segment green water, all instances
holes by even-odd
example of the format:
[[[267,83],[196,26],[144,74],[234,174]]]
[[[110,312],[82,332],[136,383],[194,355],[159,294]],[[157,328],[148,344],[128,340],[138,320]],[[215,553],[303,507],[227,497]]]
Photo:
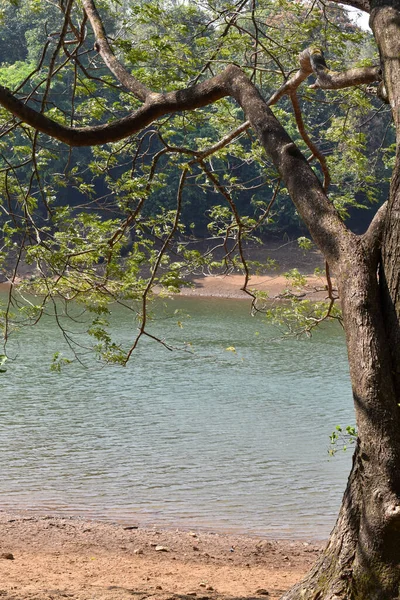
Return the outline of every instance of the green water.
[[[146,338],[126,368],[71,365],[60,374],[49,372],[50,355],[60,347],[60,334],[51,321],[42,321],[37,328],[24,330],[11,342],[10,351],[17,359],[9,363],[7,374],[1,377],[2,399],[0,407],[0,510],[24,509],[37,513],[73,515],[131,523],[231,531],[279,537],[325,538],[334,524],[350,465],[350,453],[328,459],[329,435],[337,424],[354,423],[344,340],[340,327],[329,326],[310,340],[282,340],[278,330],[249,315],[249,305],[243,301],[180,298],[169,302],[169,318],[160,310],[151,332],[164,336],[177,347],[189,341],[194,352],[178,350],[172,352]],[[117,310],[113,316],[115,332],[127,343],[134,339],[134,324]],[[177,325],[176,307],[190,314],[181,330]],[[225,350],[233,346],[237,352]]]

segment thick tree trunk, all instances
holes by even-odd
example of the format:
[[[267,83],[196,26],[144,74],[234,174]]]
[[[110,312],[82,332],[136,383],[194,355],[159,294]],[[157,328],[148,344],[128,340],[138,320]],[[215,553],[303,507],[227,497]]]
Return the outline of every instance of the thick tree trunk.
[[[391,356],[383,312],[375,260],[366,252],[360,239],[346,259],[339,265],[338,276],[342,301],[359,438],[353,461],[352,469],[337,522],[324,553],[309,575],[284,596],[283,600],[393,600],[400,597],[400,413],[394,382]]]
[[[335,267],[338,279],[344,319],[359,439],[353,461],[353,465],[338,519],[324,553],[309,575],[283,596],[283,600],[400,600],[400,293],[400,150],[392,180],[389,202],[383,233],[381,256],[368,242],[367,237],[354,239],[342,251]],[[400,2],[396,0],[371,0],[371,22],[380,51],[386,89],[388,93],[397,132],[398,149],[400,138]]]

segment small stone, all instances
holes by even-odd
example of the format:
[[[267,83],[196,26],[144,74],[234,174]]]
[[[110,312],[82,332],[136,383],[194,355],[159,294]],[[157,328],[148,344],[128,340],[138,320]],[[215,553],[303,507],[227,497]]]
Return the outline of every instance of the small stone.
[[[198,585],[201,587],[206,588],[206,583],[202,582]]]
[[[193,551],[199,551],[199,547],[195,546],[193,546]]]
[[[256,591],[257,596],[258,595],[268,596],[270,595],[268,591],[266,589],[262,588],[261,588]]]
[[[1,559],[12,560],[14,560],[14,555],[11,553],[2,553],[0,556]]]
[[[189,535],[195,538],[197,538],[197,534],[194,532],[189,532]]]
[[[139,528],[138,525],[129,525],[131,526],[126,526],[122,528],[127,531],[131,530],[135,530]]]
[[[206,588],[208,591],[214,591],[214,589],[211,585],[207,585]]]
[[[143,551],[143,549],[139,548],[140,549],[136,549],[132,552],[135,554],[141,554],[145,553]]]
[[[156,588],[158,590],[162,590],[163,589],[161,585],[157,585]]]
[[[169,549],[167,547],[159,545],[156,545],[155,548],[156,551],[159,552],[169,552]]]
[[[187,592],[187,594],[185,595],[190,596],[197,596],[197,592],[193,592],[195,591],[191,592]]]
[[[155,547],[159,544],[155,543],[150,543],[151,548],[152,547]]]
[[[211,557],[210,556],[207,552],[203,552],[202,555],[203,556],[207,558]]]

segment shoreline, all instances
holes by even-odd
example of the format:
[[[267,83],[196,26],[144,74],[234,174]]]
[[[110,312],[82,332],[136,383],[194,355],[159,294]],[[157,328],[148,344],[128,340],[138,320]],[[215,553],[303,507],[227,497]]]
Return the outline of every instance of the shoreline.
[[[305,274],[307,282],[305,286],[298,288],[290,284],[284,275],[278,274],[276,275],[262,275],[252,276],[247,286],[249,290],[256,290],[267,294],[269,301],[281,301],[290,297],[290,294],[303,296],[312,301],[321,301],[327,298],[326,282],[323,277],[319,277],[312,274]],[[231,299],[251,300],[251,296],[242,290],[243,285],[245,280],[243,275],[235,274],[228,275],[213,275],[192,277],[189,282],[192,287],[183,287],[179,294],[171,294],[174,296]],[[0,285],[0,292],[7,292],[10,288],[10,284],[3,281]]]
[[[0,595],[13,600],[54,600],[67,597],[77,600],[125,600],[137,596],[142,600],[178,600],[194,598],[201,600],[224,600],[230,598],[266,598],[276,600],[307,572],[320,554],[323,543],[271,539],[252,536],[206,532],[194,529],[190,531],[152,527],[141,527],[136,523],[115,524],[75,518],[41,517],[18,513],[0,512]]]
[[[281,301],[286,299],[290,294],[303,296],[313,301],[321,301],[327,298],[326,282],[323,277],[319,277],[312,274],[305,274],[307,282],[305,286],[298,288],[290,284],[284,275],[278,274],[276,275],[257,275],[251,277],[247,287],[251,291],[256,291],[266,293],[269,301]],[[251,296],[242,290],[245,279],[243,275],[235,274],[228,275],[219,275],[195,277],[191,279],[192,288],[182,288],[179,296],[185,296],[233,299],[239,299],[250,300]]]
[[[315,247],[311,250],[307,251],[302,250],[298,245],[297,239],[284,241],[270,240],[261,245],[246,247],[246,260],[264,265],[262,274],[252,275],[248,284],[248,289],[253,289],[267,293],[271,301],[285,299],[280,297],[287,289],[295,294],[307,293],[307,298],[314,300],[323,300],[327,298],[326,281],[324,277],[325,261],[321,254]],[[188,283],[194,286],[190,288],[182,288],[179,295],[186,296],[217,298],[250,299],[250,296],[241,290],[245,281],[245,273],[239,272],[219,275],[207,275],[201,274],[188,276]],[[291,286],[284,274],[295,269],[308,280],[305,287],[301,289]],[[31,266],[21,263],[17,281],[30,277],[33,273]],[[209,246],[207,240],[199,240],[194,246],[202,253],[209,252]],[[0,285],[0,291],[6,291],[9,287],[9,283],[3,281]],[[271,259],[276,266],[268,268],[268,263]],[[322,274],[320,277],[315,274],[317,267]]]

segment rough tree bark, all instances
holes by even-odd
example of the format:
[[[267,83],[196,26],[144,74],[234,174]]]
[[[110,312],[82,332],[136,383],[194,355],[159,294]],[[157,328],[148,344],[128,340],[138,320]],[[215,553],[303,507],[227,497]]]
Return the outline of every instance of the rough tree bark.
[[[400,255],[400,172],[399,147],[386,214],[378,214],[377,221],[363,238],[354,238],[345,252],[335,265],[343,311],[358,432],[358,442],[353,461],[353,465],[337,522],[324,553],[309,575],[283,596],[284,600],[310,599],[393,600],[400,598],[400,307],[399,267]],[[400,138],[400,2],[379,0],[370,4],[371,17],[370,21],[380,52],[385,88],[391,105],[397,133],[397,145]]]
[[[337,522],[324,553],[308,576],[283,596],[284,600],[394,600],[400,597],[400,283],[399,277],[400,205],[400,157],[396,163],[388,206],[381,209],[365,235],[357,236],[346,228],[328,198],[320,182],[303,156],[268,107],[285,94],[293,94],[300,83],[314,71],[317,87],[336,88],[377,80],[381,75],[376,67],[336,74],[329,71],[316,48],[302,53],[300,69],[267,103],[239,67],[230,66],[217,76],[185,90],[163,94],[153,93],[129,74],[114,56],[93,0],[83,0],[83,5],[96,37],[96,48],[111,71],[144,104],[135,112],[116,123],[89,128],[72,128],[61,125],[29,107],[0,86],[0,104],[34,127],[71,145],[93,145],[124,138],[141,129],[162,115],[207,105],[225,96],[232,96],[241,107],[267,153],[275,164],[299,212],[337,279],[343,312],[359,438],[347,487]],[[380,50],[384,81],[400,141],[400,0],[354,0],[346,3],[370,12],[373,31]]]

